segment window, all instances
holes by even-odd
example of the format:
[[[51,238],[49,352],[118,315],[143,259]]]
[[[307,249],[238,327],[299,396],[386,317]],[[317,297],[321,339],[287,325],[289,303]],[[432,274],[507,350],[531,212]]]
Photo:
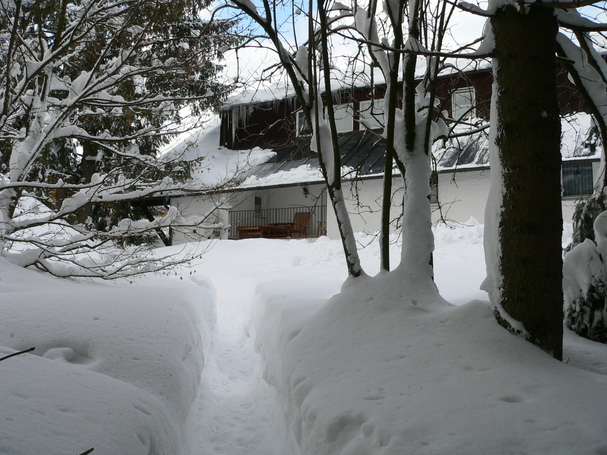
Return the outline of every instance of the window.
[[[592,165],[592,161],[566,161],[562,163],[562,178],[563,196],[577,196],[591,194],[593,190],[594,183]]]
[[[475,103],[475,92],[473,87],[463,87],[465,88],[460,88],[454,91],[451,96],[452,110],[452,117],[457,120],[460,119],[469,119],[476,116]]]
[[[338,133],[348,132],[353,130],[353,119],[352,104],[344,104],[334,105],[334,109],[336,126]],[[327,116],[327,109],[325,106],[325,119]]]
[[[383,127],[384,101],[383,99],[376,99],[374,100],[363,101],[359,102],[359,115],[360,129],[379,129]]]
[[[261,213],[262,209],[262,201],[261,197],[257,196],[255,196],[254,201],[254,209],[256,213]]]
[[[302,136],[311,135],[311,130],[307,122],[306,121],[305,116],[303,110],[300,110],[296,112],[296,128],[297,136]]]
[[[348,132],[353,130],[353,119],[352,104],[341,104],[339,105],[334,105],[335,120],[338,133]],[[311,130],[305,120],[305,116],[302,110],[296,111],[296,121],[297,135],[300,136],[311,135]],[[327,109],[325,106],[324,112],[324,116],[327,117]]]

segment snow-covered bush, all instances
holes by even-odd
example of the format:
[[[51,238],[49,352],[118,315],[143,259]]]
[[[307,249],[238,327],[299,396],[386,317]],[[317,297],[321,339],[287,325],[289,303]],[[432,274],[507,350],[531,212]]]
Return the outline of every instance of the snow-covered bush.
[[[570,249],[588,239],[594,240],[594,233],[593,226],[595,218],[601,213],[604,202],[604,195],[601,193],[595,194],[588,198],[579,200],[576,204],[573,216],[573,229],[572,242],[568,249]]]
[[[587,238],[581,243],[577,245],[565,256],[563,274],[564,304],[565,320],[568,327],[580,335],[595,341],[607,343],[607,211],[598,215],[594,223],[594,230],[595,242]]]

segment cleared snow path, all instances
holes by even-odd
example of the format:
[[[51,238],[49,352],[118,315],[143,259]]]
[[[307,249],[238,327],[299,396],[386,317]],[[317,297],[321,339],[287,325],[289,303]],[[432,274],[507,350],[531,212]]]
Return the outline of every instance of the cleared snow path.
[[[254,350],[254,337],[250,332],[249,322],[251,305],[259,279],[259,269],[247,275],[246,264],[242,264],[242,252],[231,257],[239,261],[219,260],[209,260],[204,263],[212,263],[212,267],[198,266],[198,271],[211,279],[217,291],[217,321],[210,350],[202,376],[202,393],[198,406],[199,419],[194,429],[192,455],[280,455],[285,453],[285,426],[284,414],[277,398],[275,389],[269,386],[262,377],[261,358]],[[268,268],[279,269],[281,264],[268,264]],[[244,242],[239,242],[242,249]]]
[[[298,453],[298,449],[288,445],[284,406],[279,402],[276,389],[269,386],[263,378],[261,358],[255,351],[255,336],[251,328],[251,310],[258,284],[273,281],[296,280],[302,282],[307,294],[319,297],[316,285],[322,281],[326,298],[339,291],[340,285],[346,277],[343,256],[339,243],[320,238],[317,242],[255,239],[225,242],[205,253],[200,264],[193,267],[194,272],[209,278],[217,290],[217,318],[210,350],[207,354],[202,379],[202,393],[198,405],[198,416],[192,428],[194,432],[191,455],[281,455]],[[459,286],[447,271],[441,269],[439,264],[436,275],[443,281],[442,291],[447,290],[454,302],[465,302],[478,297],[470,295],[470,288],[478,289],[477,283],[459,291]],[[375,274],[380,259],[377,247],[360,251],[367,272]],[[484,264],[474,254],[482,258],[482,243],[476,248],[470,248],[456,256],[468,267],[473,263]],[[437,238],[437,245],[449,246],[455,233],[445,228]],[[438,248],[437,255],[454,255],[450,248]],[[471,236],[482,238],[473,227]],[[327,283],[334,283],[334,289],[324,289]],[[397,260],[398,256],[396,248],[391,255]]]

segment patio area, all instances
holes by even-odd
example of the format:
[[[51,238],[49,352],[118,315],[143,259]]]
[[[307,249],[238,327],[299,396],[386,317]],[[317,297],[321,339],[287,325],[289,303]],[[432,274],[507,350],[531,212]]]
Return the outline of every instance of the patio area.
[[[234,239],[261,238],[315,238],[326,234],[326,205],[318,205],[310,207],[295,207],[271,209],[230,211],[230,233],[229,238]]]

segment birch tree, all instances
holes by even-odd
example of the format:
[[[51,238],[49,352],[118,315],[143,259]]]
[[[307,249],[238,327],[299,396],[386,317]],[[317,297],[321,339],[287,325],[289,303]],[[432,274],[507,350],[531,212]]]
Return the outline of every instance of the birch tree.
[[[357,277],[365,274],[361,266],[351,221],[348,214],[342,188],[341,167],[341,160],[331,92],[331,68],[328,33],[331,27],[328,4],[321,1],[316,4],[317,10],[313,10],[313,1],[307,6],[302,5],[299,11],[307,11],[308,23],[308,35],[304,43],[292,50],[288,41],[283,40],[277,16],[277,3],[270,0],[262,0],[260,12],[255,4],[247,0],[233,0],[233,4],[256,24],[273,46],[279,61],[293,87],[306,121],[313,133],[310,146],[313,151],[317,152],[322,173],[326,183],[329,197],[335,213],[346,258],[349,277]],[[324,115],[323,90],[326,95],[327,116]],[[297,42],[297,37],[292,42]]]

